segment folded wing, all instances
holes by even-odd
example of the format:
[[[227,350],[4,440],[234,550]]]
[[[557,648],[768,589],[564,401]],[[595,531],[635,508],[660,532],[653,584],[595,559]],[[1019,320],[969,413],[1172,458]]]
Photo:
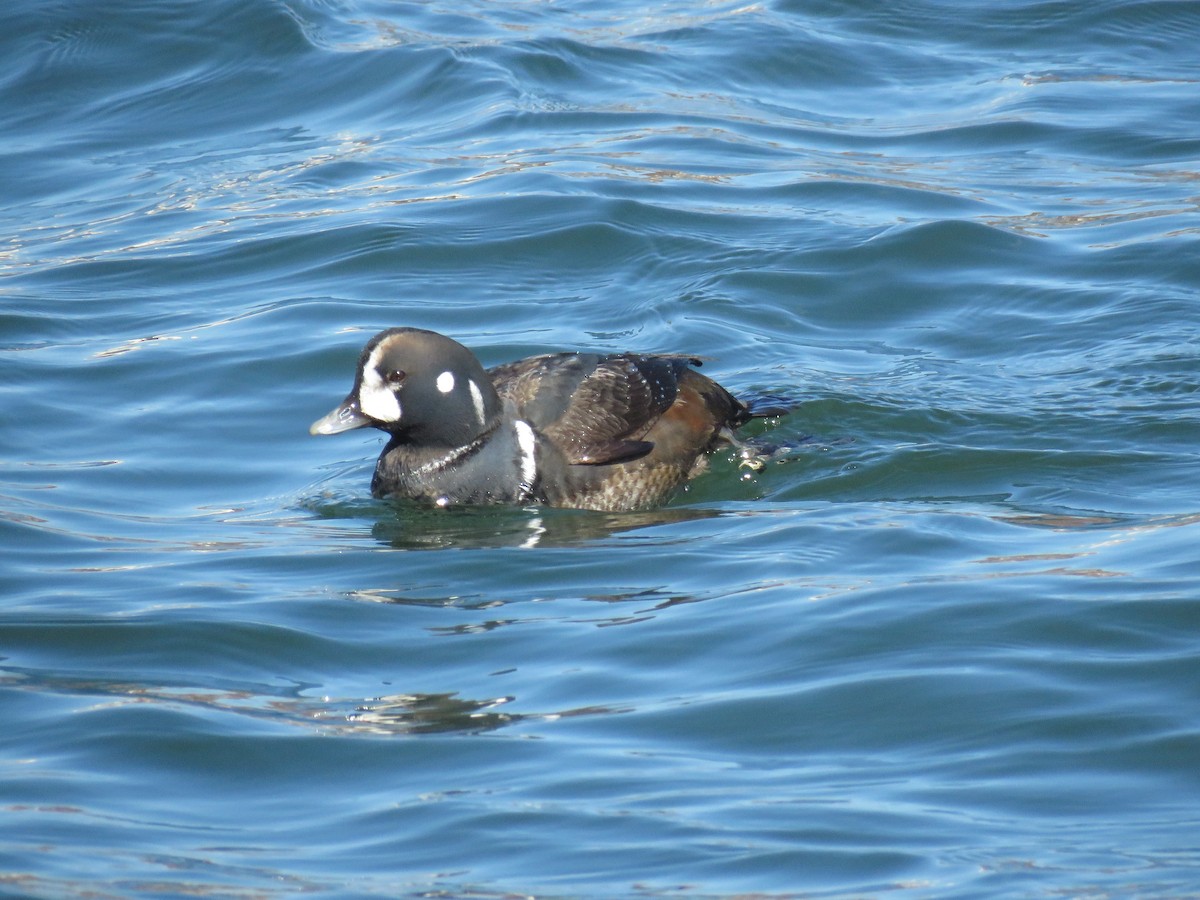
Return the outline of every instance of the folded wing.
[[[561,447],[570,463],[578,465],[600,465],[637,459],[653,450],[653,443],[642,439],[677,399],[681,375],[696,361],[686,357],[627,354],[556,354],[525,359],[488,370],[501,395],[515,404],[519,415]]]

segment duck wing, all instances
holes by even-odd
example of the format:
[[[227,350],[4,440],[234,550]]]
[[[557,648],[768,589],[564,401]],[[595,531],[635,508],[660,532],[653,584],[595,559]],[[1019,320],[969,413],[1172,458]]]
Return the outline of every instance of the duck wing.
[[[513,401],[519,415],[558,446],[572,465],[600,465],[632,460],[648,454],[655,444],[642,438],[676,400],[681,376],[697,361],[688,357],[629,354],[600,355],[596,354],[564,353],[529,358],[490,369],[489,374],[502,398]]]

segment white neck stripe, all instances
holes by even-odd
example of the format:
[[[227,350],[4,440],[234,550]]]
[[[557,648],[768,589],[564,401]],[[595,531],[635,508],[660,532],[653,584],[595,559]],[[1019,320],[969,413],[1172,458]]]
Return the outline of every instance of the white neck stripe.
[[[514,428],[519,448],[521,452],[520,463],[520,473],[519,500],[526,500],[530,498],[537,475],[536,456],[536,436],[531,426],[523,420],[515,420]]]

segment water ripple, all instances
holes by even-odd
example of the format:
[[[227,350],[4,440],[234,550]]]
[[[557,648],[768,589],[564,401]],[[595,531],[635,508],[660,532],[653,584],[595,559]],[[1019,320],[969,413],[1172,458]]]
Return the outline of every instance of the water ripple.
[[[584,5],[292,0],[208,4],[15,0],[0,36],[1,363],[0,690],[6,709],[0,801],[11,824],[2,883],[22,895],[647,896],[1003,897],[1033,893],[1175,896],[1195,882],[1195,719],[1196,447],[1197,247],[1194,4],[1147,1],[876,4],[600,1]],[[369,497],[378,433],[315,441],[305,427],[347,392],[364,338],[392,324],[434,328],[464,340],[487,365],[561,348],[690,352],[739,397],[784,396],[793,411],[750,430],[785,451],[758,473],[724,453],[665,510],[624,516],[553,510],[430,510]]]

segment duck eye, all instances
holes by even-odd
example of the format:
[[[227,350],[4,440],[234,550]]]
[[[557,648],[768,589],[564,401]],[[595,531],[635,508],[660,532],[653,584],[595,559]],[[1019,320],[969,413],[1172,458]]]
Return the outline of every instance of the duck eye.
[[[394,386],[399,384],[405,379],[406,373],[402,370],[394,369],[387,372],[385,376],[385,381],[389,384]]]

